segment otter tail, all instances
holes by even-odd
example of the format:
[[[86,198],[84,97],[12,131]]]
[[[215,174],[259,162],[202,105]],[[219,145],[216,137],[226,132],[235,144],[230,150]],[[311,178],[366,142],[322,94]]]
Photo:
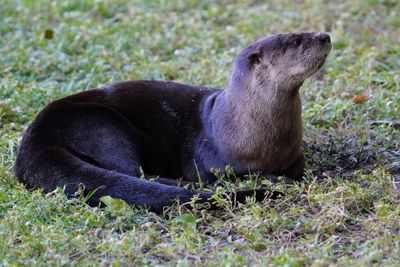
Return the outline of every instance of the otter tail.
[[[206,192],[198,193],[184,188],[148,181],[132,176],[109,170],[102,168],[75,155],[65,148],[49,147],[26,151],[22,145],[17,156],[16,167],[16,174],[20,182],[24,183],[29,188],[43,188],[45,192],[50,192],[59,187],[64,187],[66,195],[72,195],[76,193],[83,184],[86,193],[94,192],[88,201],[91,206],[99,205],[101,196],[108,196],[121,199],[132,205],[139,205],[148,207],[152,211],[161,213],[164,207],[169,206],[177,199],[182,203],[189,202],[195,194],[199,196],[199,203],[209,202],[213,209],[217,208],[212,202],[210,198],[213,192]],[[235,202],[244,203],[247,196],[255,196],[258,201],[262,200],[265,194],[265,190],[260,189],[258,190],[240,191],[236,193]],[[270,197],[277,197],[280,193],[273,193]]]

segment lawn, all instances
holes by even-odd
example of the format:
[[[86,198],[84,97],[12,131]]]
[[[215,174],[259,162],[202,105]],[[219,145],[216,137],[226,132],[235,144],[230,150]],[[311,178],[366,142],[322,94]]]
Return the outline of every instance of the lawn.
[[[67,266],[199,265],[218,266],[400,266],[400,2],[395,0],[321,1],[317,0],[225,1],[157,1],[3,0],[0,9],[0,265]],[[188,210],[176,205],[160,216],[138,207],[129,207],[112,202],[105,208],[93,208],[86,205],[83,199],[67,199],[61,189],[49,194],[27,190],[19,184],[13,172],[13,166],[18,145],[24,130],[35,116],[47,103],[64,96],[117,81],[137,79],[173,80],[185,83],[224,88],[234,56],[244,47],[265,35],[294,31],[322,31],[330,33],[334,47],[322,71],[306,82],[301,89],[305,134],[304,147],[307,160],[307,174],[303,182],[290,185],[280,182],[274,184],[253,173],[247,181],[226,180],[224,187],[210,187],[221,194],[235,189],[262,187],[280,190],[286,194],[280,199],[256,203],[250,198],[246,204],[234,207],[221,200],[222,209],[218,211]],[[231,176],[228,168],[219,172],[221,178]]]

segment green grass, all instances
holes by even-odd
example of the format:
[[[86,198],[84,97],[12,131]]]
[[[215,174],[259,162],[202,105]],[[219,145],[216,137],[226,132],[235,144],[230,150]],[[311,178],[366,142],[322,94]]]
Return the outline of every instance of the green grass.
[[[0,9],[0,265],[37,266],[109,265],[124,266],[140,265],[273,266],[400,266],[400,197],[398,188],[400,179],[400,5],[396,0],[319,1],[315,0],[293,1],[286,0],[258,1],[162,1],[157,5],[155,1],[3,0]],[[287,194],[283,198],[233,207],[222,201],[223,210],[210,212],[202,210],[188,211],[176,205],[163,216],[157,216],[142,209],[113,205],[103,209],[87,207],[81,199],[66,199],[61,190],[48,194],[27,190],[18,183],[13,172],[13,164],[19,141],[24,130],[40,109],[53,100],[70,94],[117,81],[132,79],[162,79],[223,88],[226,83],[233,57],[247,45],[265,35],[298,30],[326,31],[331,34],[334,48],[323,70],[302,87],[303,107],[308,175],[304,181],[294,185],[272,184],[261,177],[252,176],[248,181],[226,182],[225,188],[217,188],[221,194],[228,190],[261,186],[280,189]],[[359,94],[369,95],[368,101],[355,105],[350,99]]]

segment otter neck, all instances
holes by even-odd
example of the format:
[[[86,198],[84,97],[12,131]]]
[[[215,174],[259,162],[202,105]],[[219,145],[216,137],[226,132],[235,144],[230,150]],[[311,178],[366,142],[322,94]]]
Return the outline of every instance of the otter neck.
[[[284,84],[270,83],[266,85],[252,84],[245,88],[240,88],[230,87],[226,88],[226,92],[225,96],[229,111],[236,115],[233,117],[240,117],[249,121],[257,124],[260,126],[272,124],[280,127],[281,131],[284,132],[287,124],[291,124],[297,120],[301,120],[301,103],[299,91],[300,85],[290,85]]]
[[[300,84],[294,88],[289,88],[284,84],[275,84],[271,83],[263,86],[250,84],[247,88],[240,88],[229,86],[216,99],[214,112],[211,117],[211,122],[213,126],[213,135],[218,141],[220,151],[228,156],[229,160],[245,162],[251,168],[262,168],[271,169],[270,166],[262,166],[263,164],[268,165],[274,164],[270,157],[283,157],[276,162],[285,162],[285,157],[293,157],[292,153],[296,153],[302,141],[302,133],[301,102],[299,92]],[[275,152],[279,152],[279,156],[276,156]],[[274,166],[280,168],[285,166]]]

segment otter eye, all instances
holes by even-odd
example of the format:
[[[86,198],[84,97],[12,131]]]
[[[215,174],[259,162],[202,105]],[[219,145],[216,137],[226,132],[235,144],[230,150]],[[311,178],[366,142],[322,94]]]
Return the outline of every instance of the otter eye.
[[[292,44],[296,46],[300,45],[301,41],[301,38],[299,37],[295,37],[293,41],[292,40]]]

